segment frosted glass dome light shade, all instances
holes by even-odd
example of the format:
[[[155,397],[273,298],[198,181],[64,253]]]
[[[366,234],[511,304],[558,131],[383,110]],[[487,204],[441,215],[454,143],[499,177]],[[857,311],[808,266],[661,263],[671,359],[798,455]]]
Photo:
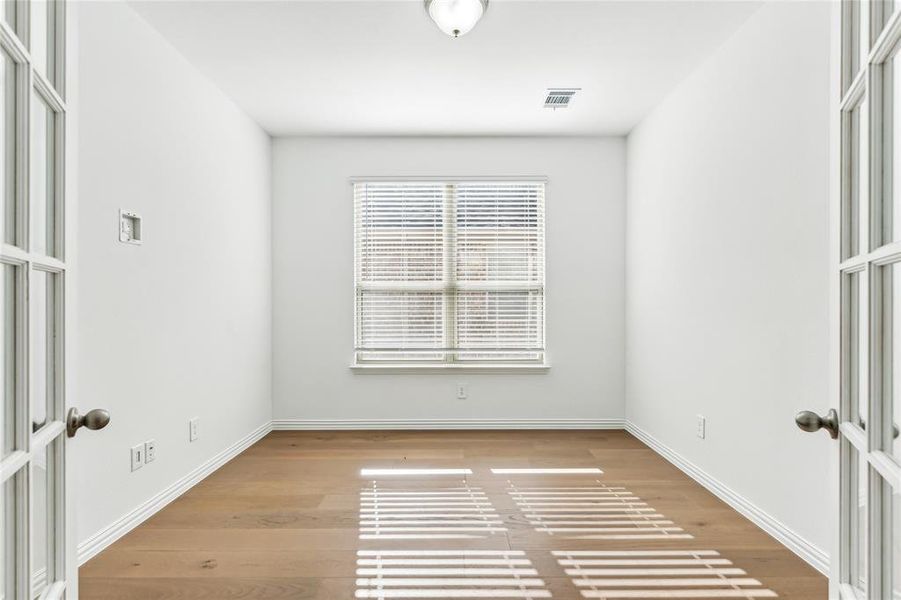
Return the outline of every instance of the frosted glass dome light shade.
[[[443,32],[455,38],[466,34],[476,25],[487,9],[488,0],[425,0],[425,5],[430,17]]]

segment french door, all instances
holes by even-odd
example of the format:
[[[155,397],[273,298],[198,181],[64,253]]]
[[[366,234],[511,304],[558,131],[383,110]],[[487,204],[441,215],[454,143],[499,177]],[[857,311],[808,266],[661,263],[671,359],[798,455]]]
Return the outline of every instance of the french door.
[[[841,380],[838,425],[840,449],[840,518],[838,562],[834,570],[835,589],[842,599],[901,600],[901,440],[898,429],[901,418],[901,2],[869,0],[844,0],[840,7],[841,48],[839,105],[840,133],[840,248],[836,275],[839,279]]]
[[[66,114],[65,88],[65,41],[66,7],[62,0],[7,0],[0,4],[0,174],[1,211],[0,216],[2,283],[0,333],[2,344],[2,411],[0,424],[0,600],[52,599],[66,597],[67,564],[65,444],[66,438],[64,340],[65,322],[66,262],[64,178]]]

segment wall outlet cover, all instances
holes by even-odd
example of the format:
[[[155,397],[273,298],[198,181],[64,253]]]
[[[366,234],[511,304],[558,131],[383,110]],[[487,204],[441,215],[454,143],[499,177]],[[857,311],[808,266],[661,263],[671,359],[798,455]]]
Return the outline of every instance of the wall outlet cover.
[[[193,442],[197,440],[199,436],[199,418],[195,417],[189,421],[189,441]]]
[[[144,443],[145,452],[144,450],[144,460],[145,464],[155,461],[156,449],[156,444],[155,440],[149,440]]]
[[[131,448],[131,470],[132,472],[142,468],[145,462],[145,444],[140,444]]]

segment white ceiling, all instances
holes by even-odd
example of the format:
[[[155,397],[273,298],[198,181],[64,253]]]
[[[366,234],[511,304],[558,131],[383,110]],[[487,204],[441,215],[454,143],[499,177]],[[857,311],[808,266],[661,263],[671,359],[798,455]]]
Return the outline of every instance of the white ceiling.
[[[271,1],[259,0],[147,2],[131,2],[138,12],[272,135],[310,134],[361,135],[567,135],[625,134],[636,125],[671,89],[745,21],[760,3],[721,1],[630,1],[492,0],[484,18],[470,34],[455,40],[440,32],[429,19],[421,2],[400,0],[330,1]],[[542,108],[546,87],[581,87],[570,108],[554,110]]]

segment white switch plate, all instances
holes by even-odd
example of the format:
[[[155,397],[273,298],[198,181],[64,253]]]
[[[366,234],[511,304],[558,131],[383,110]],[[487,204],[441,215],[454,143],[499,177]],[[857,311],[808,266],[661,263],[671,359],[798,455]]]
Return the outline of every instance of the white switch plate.
[[[466,384],[458,383],[457,386],[457,399],[467,399],[467,388]]]
[[[140,444],[131,448],[131,470],[132,472],[142,468],[145,462],[145,444]]]
[[[131,211],[119,210],[119,241],[125,243],[140,245],[143,241],[142,222],[142,217],[138,214]]]
[[[197,440],[199,436],[199,417],[195,417],[189,421],[189,441],[193,442]]]
[[[706,435],[706,418],[702,415],[697,415],[697,437],[701,439],[705,439]]]
[[[155,461],[156,445],[155,440],[149,440],[144,443],[145,452],[144,456],[144,460],[145,464]]]

